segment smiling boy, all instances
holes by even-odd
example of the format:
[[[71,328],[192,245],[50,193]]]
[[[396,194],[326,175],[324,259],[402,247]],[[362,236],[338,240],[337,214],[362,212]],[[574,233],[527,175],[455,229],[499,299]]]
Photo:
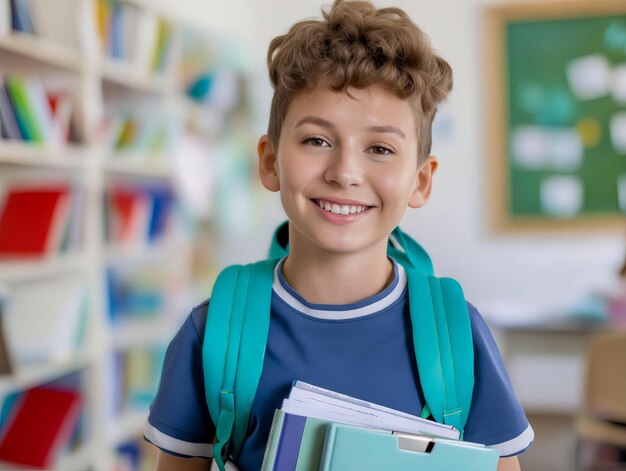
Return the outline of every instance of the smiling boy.
[[[308,20],[295,24],[286,35],[275,38],[269,46],[268,65],[274,92],[268,134],[261,137],[258,146],[260,179],[268,190],[278,192],[289,221],[289,254],[276,267],[271,304],[270,325],[262,373],[248,424],[246,439],[236,464],[243,470],[259,470],[273,415],[296,379],[418,415],[425,404],[413,351],[406,274],[402,266],[386,255],[389,236],[408,208],[419,208],[428,202],[438,161],[430,152],[432,122],[438,104],[445,99],[452,86],[452,73],[448,64],[434,53],[426,37],[401,9],[375,7],[369,3],[338,1],[318,20]],[[151,410],[144,437],[161,449],[157,469],[208,469],[211,452],[215,429],[206,406],[201,359],[208,300],[194,309],[168,349],[159,390]],[[474,394],[463,438],[498,448],[502,456],[498,470],[519,470],[517,455],[530,447],[534,434],[512,389],[494,340],[476,308],[468,304],[474,348]]]

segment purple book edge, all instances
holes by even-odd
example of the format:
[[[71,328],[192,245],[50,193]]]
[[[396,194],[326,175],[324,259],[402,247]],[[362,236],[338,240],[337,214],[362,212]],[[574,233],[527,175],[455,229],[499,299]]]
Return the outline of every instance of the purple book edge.
[[[285,414],[284,417],[273,470],[276,471],[295,471],[298,459],[299,452],[306,422],[306,417],[289,414]]]

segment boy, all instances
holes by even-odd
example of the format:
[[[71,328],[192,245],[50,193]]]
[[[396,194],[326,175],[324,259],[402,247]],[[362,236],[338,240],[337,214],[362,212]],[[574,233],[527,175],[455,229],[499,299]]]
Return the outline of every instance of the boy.
[[[424,403],[414,356],[404,268],[386,255],[388,236],[402,218],[407,206],[418,209],[429,200],[433,175],[439,163],[430,153],[432,121],[438,104],[445,99],[453,84],[450,65],[434,54],[426,37],[399,8],[376,9],[371,3],[337,1],[320,19],[298,22],[286,34],[272,40],[267,58],[274,91],[268,134],[259,138],[259,173],[264,187],[278,193],[289,220],[290,254],[277,265],[272,296],[270,327],[262,374],[249,421],[246,439],[236,466],[243,471],[259,470],[274,413],[296,379],[418,415]],[[157,469],[209,469],[209,460],[189,457],[211,458],[214,429],[205,401],[201,351],[208,301],[195,308],[169,347],[157,396],[152,406],[145,437],[161,449]],[[477,310],[469,305],[475,353],[475,387],[464,439],[496,447],[501,451],[500,470],[519,470],[517,455],[530,446],[534,434],[512,390],[495,343]]]

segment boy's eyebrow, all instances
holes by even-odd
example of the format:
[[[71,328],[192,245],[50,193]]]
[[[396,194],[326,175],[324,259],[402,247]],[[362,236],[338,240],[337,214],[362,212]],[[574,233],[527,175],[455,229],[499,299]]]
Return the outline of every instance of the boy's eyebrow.
[[[407,137],[406,136],[398,127],[392,126],[371,126],[365,129],[368,131],[380,133],[391,133],[396,134],[403,139]]]
[[[297,122],[295,129],[307,123],[317,125],[328,128],[334,130],[336,129],[336,126],[332,123],[322,118],[313,116],[306,116]]]
[[[295,127],[297,128],[304,124],[308,123],[317,125],[328,128],[332,130],[336,130],[336,126],[332,123],[322,118],[313,116],[306,116],[297,122]],[[385,126],[371,126],[364,129],[367,131],[381,133],[392,133],[397,135],[402,138],[406,138],[406,136],[399,128],[394,126],[387,125]]]

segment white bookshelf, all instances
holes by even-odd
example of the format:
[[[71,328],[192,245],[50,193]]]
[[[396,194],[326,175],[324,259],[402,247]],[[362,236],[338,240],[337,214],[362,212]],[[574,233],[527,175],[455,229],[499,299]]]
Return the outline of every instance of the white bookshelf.
[[[169,88],[168,80],[163,76],[158,74],[152,74],[139,71],[128,64],[121,61],[107,58],[102,60],[100,66],[100,70],[103,80],[111,82],[119,86],[145,93],[158,94],[164,94],[168,92]]]
[[[13,141],[6,141],[0,140],[0,164],[10,164],[15,166],[34,167],[44,168],[49,167],[57,169],[78,170],[84,170],[88,167],[89,162],[86,156],[88,149],[82,146],[66,145],[68,146],[40,146]]]
[[[88,269],[87,265],[89,254],[87,250],[78,251],[66,254],[53,255],[40,260],[26,260],[4,261],[0,262],[0,283],[8,284],[49,277],[69,274],[74,273],[86,273]]]
[[[162,179],[171,179],[173,169],[171,164],[162,156],[128,155],[124,156],[113,156],[104,163],[104,171],[112,175],[122,175]]]
[[[41,63],[42,64],[60,69],[80,73],[84,66],[84,62],[79,51],[48,41],[26,34],[15,32],[11,32],[0,38],[0,50],[6,53],[12,53]]]
[[[0,376],[0,398],[9,392],[24,390],[40,384],[44,384],[56,379],[81,370],[93,364],[91,360],[88,356],[78,356],[75,358],[71,358],[64,361],[57,361],[42,365],[28,366],[20,368],[11,376]]]
[[[20,33],[0,33],[0,58],[11,59],[0,63],[0,73],[35,74],[52,72],[66,75],[77,84],[78,108],[82,128],[86,129],[85,140],[81,145],[45,146],[0,139],[0,174],[6,169],[22,175],[47,173],[51,170],[71,175],[71,180],[86,189],[85,228],[84,244],[80,251],[56,255],[37,260],[0,260],[0,284],[8,285],[51,277],[78,273],[88,281],[90,302],[85,351],[73,359],[18,369],[11,376],[0,376],[0,401],[7,394],[41,385],[75,372],[80,372],[85,381],[87,441],[78,449],[60,458],[54,469],[109,471],[113,469],[115,448],[124,441],[140,436],[147,416],[147,410],[127,411],[113,418],[105,405],[110,403],[110,354],[136,347],[166,345],[180,325],[179,313],[165,313],[163,319],[110,324],[106,303],[106,267],[110,264],[120,264],[139,259],[179,260],[189,249],[189,240],[183,227],[177,227],[170,240],[152,245],[124,247],[110,246],[104,239],[104,193],[110,181],[173,183],[172,155],[113,152],[99,140],[97,128],[108,100],[128,96],[129,100],[156,99],[165,113],[176,116],[189,111],[175,106],[184,100],[173,81],[172,63],[161,73],[142,72],[132,65],[106,56],[99,52],[97,37],[83,38],[82,47],[70,48],[39,37]],[[165,17],[173,26],[173,49],[181,23],[158,9],[154,0],[122,0],[141,9],[147,9]],[[86,24],[95,23],[93,16],[98,0],[80,0],[85,7],[76,14],[76,21]],[[0,469],[17,469],[17,466],[0,462]],[[200,108],[188,108],[199,114]],[[170,59],[176,61],[176,54],[172,53]]]

